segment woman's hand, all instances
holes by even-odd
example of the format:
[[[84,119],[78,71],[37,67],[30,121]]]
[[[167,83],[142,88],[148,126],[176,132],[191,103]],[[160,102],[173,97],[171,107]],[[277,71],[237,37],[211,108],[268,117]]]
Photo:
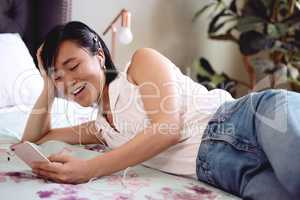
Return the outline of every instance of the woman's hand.
[[[42,177],[52,180],[56,182],[64,183],[77,184],[86,182],[93,178],[92,172],[91,167],[92,169],[92,166],[88,164],[88,160],[80,159],[64,154],[55,154],[57,155],[52,155],[48,158],[51,162],[52,163],[40,162],[35,162],[32,169],[32,172]]]
[[[44,90],[46,90],[50,96],[51,97],[57,97],[57,92],[54,85],[53,80],[49,77],[44,68],[43,63],[41,57],[41,53],[44,44],[42,44],[38,49],[36,54],[38,63],[38,67],[41,75],[44,81]]]

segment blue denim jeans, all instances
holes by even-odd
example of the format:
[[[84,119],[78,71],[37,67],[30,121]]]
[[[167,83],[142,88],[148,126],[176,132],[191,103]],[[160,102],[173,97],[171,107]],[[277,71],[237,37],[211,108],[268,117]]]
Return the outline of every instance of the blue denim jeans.
[[[263,200],[289,200],[300,199],[300,94],[283,90],[266,90],[266,91],[249,94],[236,100],[224,103],[217,111],[209,122],[207,127],[204,133],[197,157],[197,175],[198,179],[205,182],[241,197],[244,199]]]

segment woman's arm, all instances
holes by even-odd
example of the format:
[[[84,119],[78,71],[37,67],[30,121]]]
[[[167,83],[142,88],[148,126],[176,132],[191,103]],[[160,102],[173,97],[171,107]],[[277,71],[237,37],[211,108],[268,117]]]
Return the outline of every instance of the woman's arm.
[[[35,104],[30,114],[22,137],[22,141],[27,141],[34,142],[38,140],[47,134],[50,129],[51,118],[50,113],[54,99],[54,97],[50,97],[48,94],[47,88],[45,86],[44,88],[38,99]]]
[[[90,180],[90,178],[95,177],[108,175],[126,168],[143,162],[151,158],[170,147],[178,143],[180,139],[181,120],[178,111],[179,104],[178,99],[178,93],[171,68],[172,63],[166,58],[154,50],[148,49],[141,49],[134,54],[129,71],[129,78],[139,86],[145,110],[149,117],[151,124],[132,139],[120,147],[88,160],[79,159],[65,155],[54,155],[50,157],[51,163],[36,163],[33,169],[34,172],[58,182],[71,183],[81,183]]]
[[[35,143],[40,144],[50,140],[58,140],[71,144],[94,144],[101,143],[105,145],[106,145],[106,143],[104,139],[100,134],[102,133],[97,133],[97,130],[95,125],[95,121],[90,121],[76,126],[61,128],[50,129],[48,133],[43,137],[37,141]]]
[[[42,137],[50,130],[50,126],[51,122],[50,123],[51,116],[50,118],[50,113],[55,96],[55,89],[54,85],[52,81],[45,70],[43,66],[43,63],[41,57],[41,52],[43,48],[43,43],[38,49],[36,55],[38,63],[38,68],[43,79],[43,89],[33,108],[27,121],[27,123],[21,140],[23,141],[27,140],[28,141],[34,142],[41,138]]]
[[[148,49],[140,49],[133,56],[131,65],[128,72],[133,82],[135,82],[139,87],[145,109],[151,121],[151,125],[145,129],[127,143],[118,148],[88,161],[94,167],[91,170],[92,176],[100,176],[107,175],[126,168],[143,162],[153,157],[173,145],[177,144],[180,139],[181,120],[178,111],[179,106],[178,97],[178,89],[175,84],[175,78],[172,73],[170,65],[173,65],[169,60],[154,50]]]
[[[59,140],[71,144],[93,144],[101,142],[105,144],[104,138],[100,136],[96,137],[97,130],[95,126],[95,121],[87,122],[76,126],[61,128],[57,128],[51,129],[51,115],[50,111],[54,100],[50,100],[48,104],[47,92],[43,91],[37,101],[29,117],[23,134],[22,141],[28,141],[33,142],[39,144],[43,143],[49,140]]]

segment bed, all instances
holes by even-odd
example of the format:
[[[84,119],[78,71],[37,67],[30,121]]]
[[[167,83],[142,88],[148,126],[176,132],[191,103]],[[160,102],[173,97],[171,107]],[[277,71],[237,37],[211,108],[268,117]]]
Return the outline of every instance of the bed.
[[[72,200],[105,199],[146,199],[150,200],[163,199],[207,200],[232,200],[238,198],[205,184],[193,179],[172,175],[140,165],[135,166],[123,171],[82,184],[75,185],[67,184],[59,184],[35,176],[26,165],[9,151],[9,146],[19,142],[28,116],[33,105],[16,102],[0,107],[0,192],[2,200],[11,199],[50,199]],[[47,32],[55,25],[70,20],[71,4],[71,0],[0,0],[0,34],[17,33],[24,41],[30,55],[34,57],[37,48]],[[52,127],[61,127],[68,126],[84,122],[95,118],[97,111],[93,108],[88,108],[84,109],[73,103],[67,102],[61,99],[57,99],[54,104],[53,108],[52,123]],[[57,141],[49,141],[39,146],[42,152],[47,155],[61,151],[65,151],[75,156],[85,158],[93,157],[105,152],[105,147],[99,144],[89,145],[71,145]],[[0,72],[0,80],[9,74],[9,70],[4,74]],[[29,92],[31,98],[33,91],[39,91],[35,88],[30,88]],[[5,68],[7,64],[1,63],[1,68]],[[24,96],[19,97],[23,100]]]

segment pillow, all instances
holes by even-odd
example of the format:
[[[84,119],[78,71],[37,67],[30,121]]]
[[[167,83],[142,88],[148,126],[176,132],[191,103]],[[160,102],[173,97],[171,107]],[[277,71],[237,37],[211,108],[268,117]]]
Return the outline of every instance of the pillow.
[[[17,105],[33,105],[37,99],[42,90],[43,86],[43,80],[39,73],[38,69],[36,68],[33,60],[25,44],[19,34],[15,33],[5,33],[0,35],[0,98],[0,108]]]
[[[55,98],[52,108],[51,113],[51,127],[54,128],[67,127],[77,125],[88,121],[95,120],[97,115],[97,108],[87,107],[81,107],[78,103],[68,101],[63,99]],[[0,144],[2,140],[17,138],[21,139],[25,127],[30,113],[31,113],[32,109],[31,107],[16,105],[18,106],[13,106],[6,108],[0,109]]]

